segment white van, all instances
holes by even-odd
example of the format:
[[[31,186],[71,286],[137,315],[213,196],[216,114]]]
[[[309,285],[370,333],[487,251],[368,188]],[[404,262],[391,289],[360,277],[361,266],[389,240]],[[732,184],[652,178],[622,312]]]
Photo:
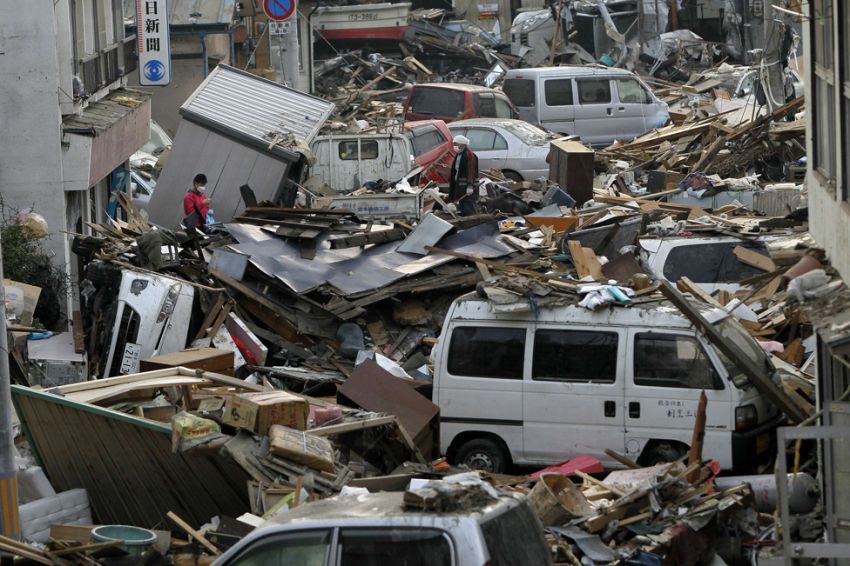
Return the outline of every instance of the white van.
[[[724,469],[745,470],[770,457],[773,431],[783,418],[776,407],[763,398],[734,365],[707,342],[677,310],[660,302],[628,308],[610,307],[595,312],[576,306],[539,309],[537,318],[530,312],[497,312],[492,304],[470,293],[456,300],[450,308],[436,349],[433,400],[441,410],[441,448],[451,462],[489,471],[503,471],[511,464],[546,466],[583,454],[599,458],[607,468],[619,465],[604,453],[607,447],[646,465],[673,460],[687,453],[700,394],[704,389],[708,399],[704,457],[718,460]],[[726,316],[714,323],[722,334],[736,343],[744,355],[763,363],[766,375],[771,374],[766,355],[733,317]]]
[[[555,132],[579,136],[584,143],[596,146],[606,146],[617,140],[631,140],[647,131],[664,125],[669,119],[668,106],[657,97],[638,76],[628,70],[595,66],[568,66],[513,69],[506,72],[503,90],[517,108],[521,119]]]

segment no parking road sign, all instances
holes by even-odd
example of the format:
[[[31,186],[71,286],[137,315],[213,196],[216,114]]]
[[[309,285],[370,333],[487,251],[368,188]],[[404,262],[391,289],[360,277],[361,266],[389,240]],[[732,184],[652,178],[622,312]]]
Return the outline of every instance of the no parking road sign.
[[[296,6],[296,0],[264,0],[263,3],[264,10],[269,19],[275,21],[283,21],[288,19],[294,13]]]

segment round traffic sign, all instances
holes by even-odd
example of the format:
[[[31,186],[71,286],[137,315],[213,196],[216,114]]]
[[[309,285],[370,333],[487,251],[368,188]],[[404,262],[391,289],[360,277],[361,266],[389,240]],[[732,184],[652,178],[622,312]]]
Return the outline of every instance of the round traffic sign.
[[[296,0],[264,0],[263,4],[265,12],[269,19],[276,21],[283,21],[289,18],[295,10]]]

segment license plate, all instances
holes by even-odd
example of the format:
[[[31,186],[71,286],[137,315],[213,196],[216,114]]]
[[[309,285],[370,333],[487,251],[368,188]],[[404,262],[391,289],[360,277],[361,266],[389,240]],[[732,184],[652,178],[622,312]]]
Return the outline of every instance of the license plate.
[[[759,455],[768,451],[770,447],[770,436],[767,432],[758,436],[756,442],[756,451]]]
[[[123,354],[121,366],[119,370],[121,374],[129,374],[138,372],[140,354],[141,350],[141,345],[127,342]]]

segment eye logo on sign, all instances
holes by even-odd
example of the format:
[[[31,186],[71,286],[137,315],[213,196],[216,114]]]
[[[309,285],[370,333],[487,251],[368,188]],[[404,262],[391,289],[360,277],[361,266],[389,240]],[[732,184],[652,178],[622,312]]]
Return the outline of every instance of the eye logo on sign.
[[[147,79],[154,82],[157,82],[163,79],[166,71],[165,66],[160,60],[149,60],[144,66],[144,74]]]

